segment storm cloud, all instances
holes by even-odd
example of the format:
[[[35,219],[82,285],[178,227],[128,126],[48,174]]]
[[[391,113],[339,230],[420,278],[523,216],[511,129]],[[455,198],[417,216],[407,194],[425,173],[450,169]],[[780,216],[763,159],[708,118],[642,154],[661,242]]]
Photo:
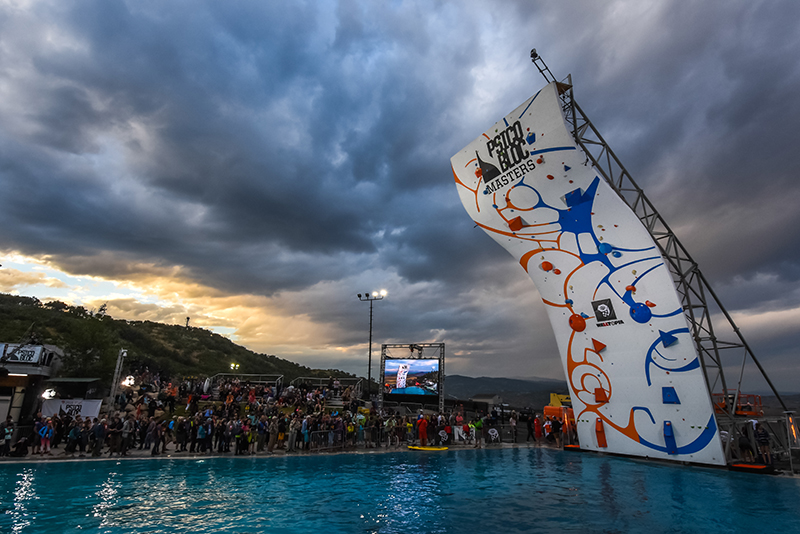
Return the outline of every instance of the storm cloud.
[[[503,376],[562,376],[555,342],[537,292],[522,269],[469,219],[458,201],[448,158],[545,84],[528,57],[535,46],[559,79],[572,73],[576,98],[696,260],[728,308],[739,319],[764,367],[779,369],[778,387],[793,390],[798,378],[792,350],[800,308],[796,286],[800,276],[800,186],[793,163],[800,113],[800,35],[796,30],[800,7],[796,2],[405,2],[293,2],[17,1],[0,2],[0,248],[8,253],[43,259],[67,273],[131,283],[156,275],[186,282],[183,288],[203,288],[218,310],[229,309],[223,325],[246,346],[316,366],[339,367],[364,374],[368,310],[354,295],[373,289],[388,288],[390,297],[376,304],[375,343],[446,341],[451,373]],[[119,298],[118,317],[182,317],[183,309],[163,309]],[[235,298],[271,318],[261,323],[233,312]]]

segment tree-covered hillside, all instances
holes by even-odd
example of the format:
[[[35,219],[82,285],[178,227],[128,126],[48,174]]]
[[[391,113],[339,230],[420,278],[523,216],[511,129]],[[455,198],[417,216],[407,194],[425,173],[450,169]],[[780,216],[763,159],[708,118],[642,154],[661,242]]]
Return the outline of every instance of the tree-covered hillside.
[[[240,364],[239,373],[266,374],[283,374],[285,383],[299,376],[353,376],[337,370],[316,370],[270,355],[255,353],[216,333],[200,328],[168,325],[147,321],[130,321],[115,319],[105,313],[104,306],[94,314],[80,306],[70,306],[58,301],[43,303],[34,297],[0,294],[0,342],[15,343],[22,341],[60,346],[65,352],[64,364],[59,374],[65,376],[111,378],[119,349],[127,349],[124,372],[146,366],[152,371],[174,379],[187,376],[207,376],[222,372],[230,372],[230,363]]]

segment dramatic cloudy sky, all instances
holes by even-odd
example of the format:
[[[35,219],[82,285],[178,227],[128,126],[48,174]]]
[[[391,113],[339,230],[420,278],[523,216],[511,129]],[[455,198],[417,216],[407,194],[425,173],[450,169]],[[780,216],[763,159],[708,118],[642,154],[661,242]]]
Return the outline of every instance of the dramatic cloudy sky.
[[[448,372],[479,376],[563,376],[553,337],[536,289],[516,262],[471,222],[458,199],[448,158],[544,85],[528,54],[535,45],[558,78],[572,73],[579,101],[700,265],[781,390],[800,390],[800,215],[796,157],[800,119],[800,3],[792,1],[579,2],[389,1],[288,2],[0,0],[0,290],[96,307],[106,301],[113,317],[193,324],[224,333],[247,347],[310,365],[365,373],[369,308],[355,294],[385,288],[389,297],[375,305],[375,343],[447,342]]]

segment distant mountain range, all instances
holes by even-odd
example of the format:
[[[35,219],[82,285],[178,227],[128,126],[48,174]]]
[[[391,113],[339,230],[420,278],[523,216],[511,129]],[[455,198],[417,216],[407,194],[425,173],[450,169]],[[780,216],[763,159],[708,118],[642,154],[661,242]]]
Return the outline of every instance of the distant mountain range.
[[[447,375],[445,382],[444,391],[447,398],[457,398],[463,400],[469,400],[477,395],[494,394],[502,398],[504,403],[516,408],[530,408],[539,409],[549,403],[551,393],[568,394],[568,388],[566,382],[561,380],[533,377],[524,379],[481,377],[475,378],[458,375]]]

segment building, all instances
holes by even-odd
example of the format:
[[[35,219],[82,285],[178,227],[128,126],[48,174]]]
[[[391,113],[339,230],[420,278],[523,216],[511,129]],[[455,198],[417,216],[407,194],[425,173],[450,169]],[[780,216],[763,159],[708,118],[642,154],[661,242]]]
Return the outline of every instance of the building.
[[[4,420],[10,414],[16,422],[33,416],[38,408],[44,388],[44,382],[52,376],[61,364],[64,353],[59,347],[52,345],[40,345],[0,343],[0,420]]]

